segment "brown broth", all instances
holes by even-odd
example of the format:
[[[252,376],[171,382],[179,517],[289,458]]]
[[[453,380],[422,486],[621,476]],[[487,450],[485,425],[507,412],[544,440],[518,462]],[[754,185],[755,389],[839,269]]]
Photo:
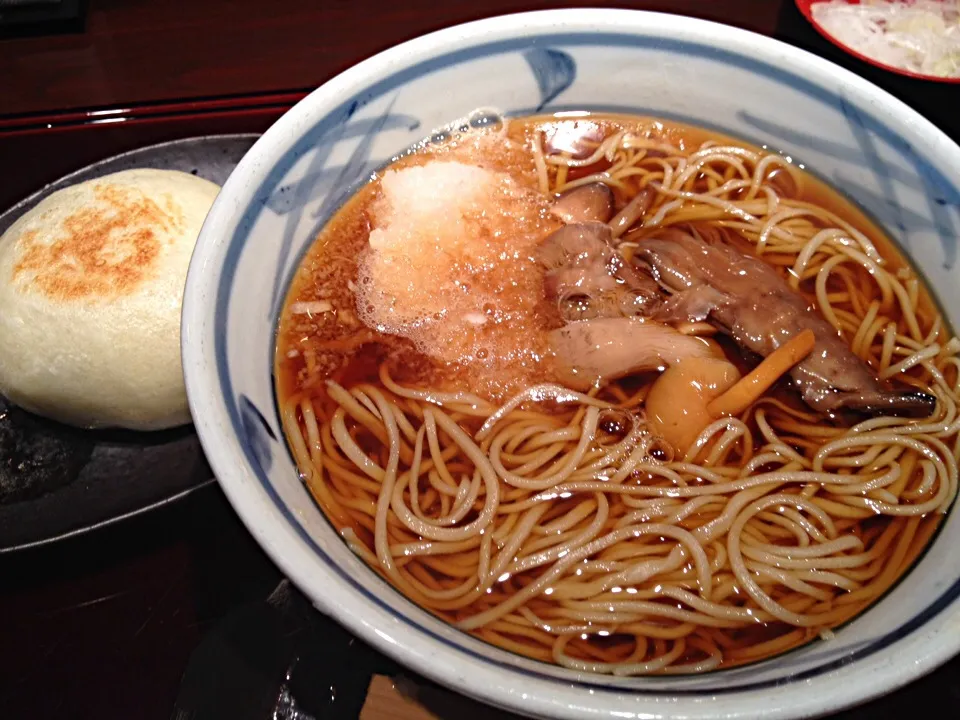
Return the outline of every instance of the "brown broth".
[[[348,388],[365,381],[378,386],[378,371],[385,362],[395,380],[404,384],[433,388],[455,388],[467,381],[469,374],[465,369],[424,356],[411,341],[367,329],[358,318],[352,285],[370,232],[370,209],[378,191],[375,181],[365,186],[333,216],[304,257],[292,281],[280,319],[275,370],[279,402],[283,406],[307,397],[322,405],[327,403],[324,380],[332,379]],[[716,642],[728,653],[723,668],[757,660],[810,641],[816,634],[776,622],[719,634]],[[810,174],[802,172],[796,197],[830,211],[867,235],[891,268],[913,270],[894,244],[859,208]],[[584,117],[577,122],[594,123],[600,137],[624,129],[639,133],[650,133],[682,149],[696,147],[707,140],[751,148],[750,144],[698,128],[646,118],[606,115]],[[503,169],[535,187],[536,175],[528,150],[534,133],[573,121],[548,117],[533,117],[509,122],[507,137],[516,145],[500,147],[482,159],[495,169]],[[609,637],[572,641],[568,651],[585,659],[594,655],[625,658],[632,652],[633,639],[616,634]],[[898,573],[889,580],[888,587],[896,582],[925,548],[938,523],[938,516],[923,517]],[[478,632],[479,636],[513,649],[528,644],[531,656],[549,660],[541,650],[519,636],[493,629]],[[438,157],[460,157],[457,142],[402,158],[392,168],[417,165]],[[874,537],[897,518],[873,517],[855,522],[854,533]],[[425,560],[416,572],[423,582],[439,584],[442,575],[434,570],[434,560]],[[928,320],[937,314],[936,305],[921,284],[919,314]],[[720,340],[728,357],[744,369],[752,362],[727,340]],[[537,578],[537,570],[504,582],[503,592],[515,591]],[[295,314],[293,310],[298,303],[330,303],[328,312]],[[525,380],[552,378],[548,359],[521,377]],[[780,387],[774,394],[790,406],[804,407],[792,390]],[[358,520],[350,522],[362,542],[372,547],[371,530]],[[546,329],[557,326],[558,318],[544,307],[535,318]],[[570,179],[606,169],[605,160],[587,167],[571,170]],[[641,383],[635,377],[620,382],[627,396]],[[452,621],[463,616],[461,612],[438,612],[441,617]],[[682,659],[695,663],[699,650],[689,649]],[[471,610],[483,609],[494,600],[482,597]],[[864,610],[864,602],[850,605],[850,617]],[[621,207],[629,199],[617,190],[617,201]],[[554,516],[552,512],[542,519],[545,524]],[[809,286],[804,292],[813,304]]]
[[[370,206],[377,193],[376,182],[365,185],[331,218],[308,251],[290,285],[281,320],[277,343],[276,375],[280,397],[287,397],[315,386],[317,373],[323,377],[372,380],[371,374],[345,370],[344,364],[355,360],[366,367],[387,358],[400,373],[406,370],[406,379],[422,386],[438,382],[455,385],[462,380],[459,369],[439,366],[418,352],[412,343],[396,337],[371,332],[371,342],[359,346],[356,353],[324,350],[328,343],[365,332],[357,315],[354,296],[347,284],[356,277],[358,257],[365,246],[370,229]],[[891,269],[912,268],[891,239],[857,206],[814,176],[803,171],[797,199],[825,208],[861,231],[873,242]],[[595,123],[604,136],[620,130],[653,133],[683,150],[710,141],[761,151],[757,147],[715,132],[677,123],[625,116],[589,116],[587,122]],[[529,147],[533,132],[574,121],[543,116],[510,121],[507,137],[522,147]],[[517,152],[503,151],[488,160],[489,165],[534,182],[531,162]],[[422,164],[434,158],[459,157],[457,148],[443,146],[401,158],[391,168]],[[289,308],[296,302],[325,301],[331,302],[335,311],[322,318],[294,316]],[[929,318],[937,313],[936,305],[925,290],[920,293],[919,311]],[[606,169],[603,161],[571,173],[571,178]],[[543,327],[550,328],[558,322],[548,307],[542,310]],[[312,356],[318,359],[315,371],[307,359]],[[547,368],[540,379],[550,379]],[[628,198],[618,197],[621,207]],[[318,386],[312,392],[324,392]]]

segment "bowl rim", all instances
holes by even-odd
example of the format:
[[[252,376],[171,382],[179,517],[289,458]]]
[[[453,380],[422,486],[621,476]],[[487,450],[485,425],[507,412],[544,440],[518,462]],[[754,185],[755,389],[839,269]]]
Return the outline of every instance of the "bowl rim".
[[[929,82],[953,85],[960,84],[960,77],[944,77],[915,72],[887,64],[863,54],[843,43],[828,31],[813,17],[812,6],[829,0],[794,0],[797,7],[813,28],[825,39],[838,48],[861,61],[880,69],[899,75],[910,78]],[[847,0],[848,4],[860,4],[860,0]]]
[[[217,330],[204,327],[215,285],[223,269],[216,261],[216,250],[226,246],[245,209],[239,201],[246,193],[243,182],[269,174],[273,156],[310,121],[316,107],[336,106],[340,98],[349,97],[399,68],[457,49],[472,39],[478,46],[502,39],[567,31],[589,34],[607,31],[625,35],[663,32],[665,37],[691,38],[741,54],[747,51],[769,59],[771,64],[806,68],[842,78],[844,82],[909,121],[910,130],[944,143],[960,162],[960,149],[929,121],[873,84],[815,55],[749,31],[682,16],[631,10],[566,9],[504,15],[455,26],[402,43],[350,68],[309,94],[275,123],[253,147],[224,186],[205,223],[189,270],[183,308],[182,345],[187,391],[201,441],[226,496],[261,546],[316,606],[381,651],[434,680],[487,703],[521,713],[553,717],[638,717],[662,714],[665,706],[690,718],[788,718],[813,716],[847,707],[891,691],[939,665],[960,650],[960,637],[930,631],[929,619],[906,638],[895,639],[908,663],[906,669],[886,667],[876,661],[851,663],[818,678],[819,685],[832,687],[833,693],[809,693],[809,680],[763,690],[732,690],[723,696],[671,695],[671,691],[598,688],[596,692],[556,679],[529,679],[513,668],[493,670],[417,630],[402,629],[393,616],[335,578],[279,509],[264,502],[267,490],[259,485],[231,427],[230,414],[219,391],[218,373],[208,358],[204,338]],[[952,601],[945,608],[958,615],[960,604]]]

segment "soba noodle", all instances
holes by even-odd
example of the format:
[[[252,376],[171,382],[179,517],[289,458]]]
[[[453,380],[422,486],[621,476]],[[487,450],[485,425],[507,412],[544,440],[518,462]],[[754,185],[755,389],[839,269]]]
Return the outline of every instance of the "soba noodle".
[[[381,355],[359,372],[349,344],[377,343],[379,332],[360,327],[356,340],[345,339],[339,364],[325,366],[296,342],[305,330],[291,320],[290,305],[347,294],[356,260],[332,238],[314,248],[316,268],[337,253],[347,271],[335,293],[310,280],[291,292],[278,351],[283,424],[302,476],[323,511],[354,551],[409,599],[461,629],[505,649],[579,671],[624,675],[701,672],[766,658],[825,634],[871,605],[903,575],[925,546],[957,493],[960,350],[913,272],[863,222],[799,190],[817,185],[779,155],[635,119],[606,119],[599,124],[604,130],[582,154],[551,150],[543,130],[551,119],[528,119],[513,126],[530,154],[533,181],[549,196],[598,182],[615,189],[621,208],[611,224],[619,234],[618,252],[628,261],[647,238],[668,227],[690,224],[737,236],[813,301],[821,314],[879,377],[928,392],[937,398],[934,414],[919,420],[878,414],[848,425],[811,410],[782,391],[767,393],[737,417],[718,418],[681,454],[652,432],[643,412],[650,380],[610,382],[581,393],[549,381],[522,387],[510,399],[494,398],[454,384],[421,385],[397,378],[398,365]],[[691,335],[714,336],[714,325],[695,321],[679,329]],[[647,208],[629,201],[650,190]],[[354,220],[356,237],[365,237],[368,225]],[[282,369],[294,357],[299,374]]]

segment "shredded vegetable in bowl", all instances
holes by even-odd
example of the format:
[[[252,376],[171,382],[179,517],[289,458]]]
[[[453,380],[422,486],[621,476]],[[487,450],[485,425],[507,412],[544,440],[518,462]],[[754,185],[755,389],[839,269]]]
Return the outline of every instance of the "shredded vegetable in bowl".
[[[839,42],[857,52],[880,63],[918,74],[948,78],[960,78],[960,0],[866,0],[858,4],[851,4],[844,0],[831,0],[811,4],[811,11],[814,21]]]

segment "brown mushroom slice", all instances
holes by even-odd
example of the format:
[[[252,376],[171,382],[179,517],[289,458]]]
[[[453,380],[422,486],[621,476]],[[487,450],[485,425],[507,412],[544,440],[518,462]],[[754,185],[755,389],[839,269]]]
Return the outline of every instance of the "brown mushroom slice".
[[[537,252],[538,259],[545,268],[544,291],[547,298],[558,303],[574,300],[596,306],[591,314],[618,316],[641,313],[660,301],[660,294],[655,282],[648,276],[639,274],[625,262],[616,250],[610,245],[612,238],[609,226],[601,223],[577,223],[563,226],[546,237],[541,243]]]
[[[550,344],[556,358],[557,379],[570,388],[583,391],[599,383],[641,372],[661,370],[689,357],[706,358],[714,357],[710,346],[700,338],[684,335],[668,325],[634,318],[601,318],[592,320],[571,323],[550,333]]]
[[[573,189],[561,194],[552,207],[551,212],[567,224],[595,222],[600,223],[607,223],[613,215],[614,207],[614,199],[612,191],[604,183],[591,183]]]
[[[652,188],[645,187],[632,198],[627,204],[609,223],[614,239],[618,238],[633,227],[643,217],[653,204],[656,194]]]
[[[864,413],[927,416],[935,409],[936,398],[929,394],[905,388],[887,388],[879,381],[871,368],[852,352],[848,344],[815,308],[789,285],[771,266],[722,242],[706,242],[696,227],[684,228],[672,227],[640,243],[639,254],[662,285],[675,293],[656,318],[666,321],[676,321],[680,312],[686,310],[700,320],[707,316],[744,348],[763,357],[804,330],[812,331],[816,339],[814,350],[790,371],[793,383],[807,404],[815,410],[826,413],[841,409],[849,409]]]

